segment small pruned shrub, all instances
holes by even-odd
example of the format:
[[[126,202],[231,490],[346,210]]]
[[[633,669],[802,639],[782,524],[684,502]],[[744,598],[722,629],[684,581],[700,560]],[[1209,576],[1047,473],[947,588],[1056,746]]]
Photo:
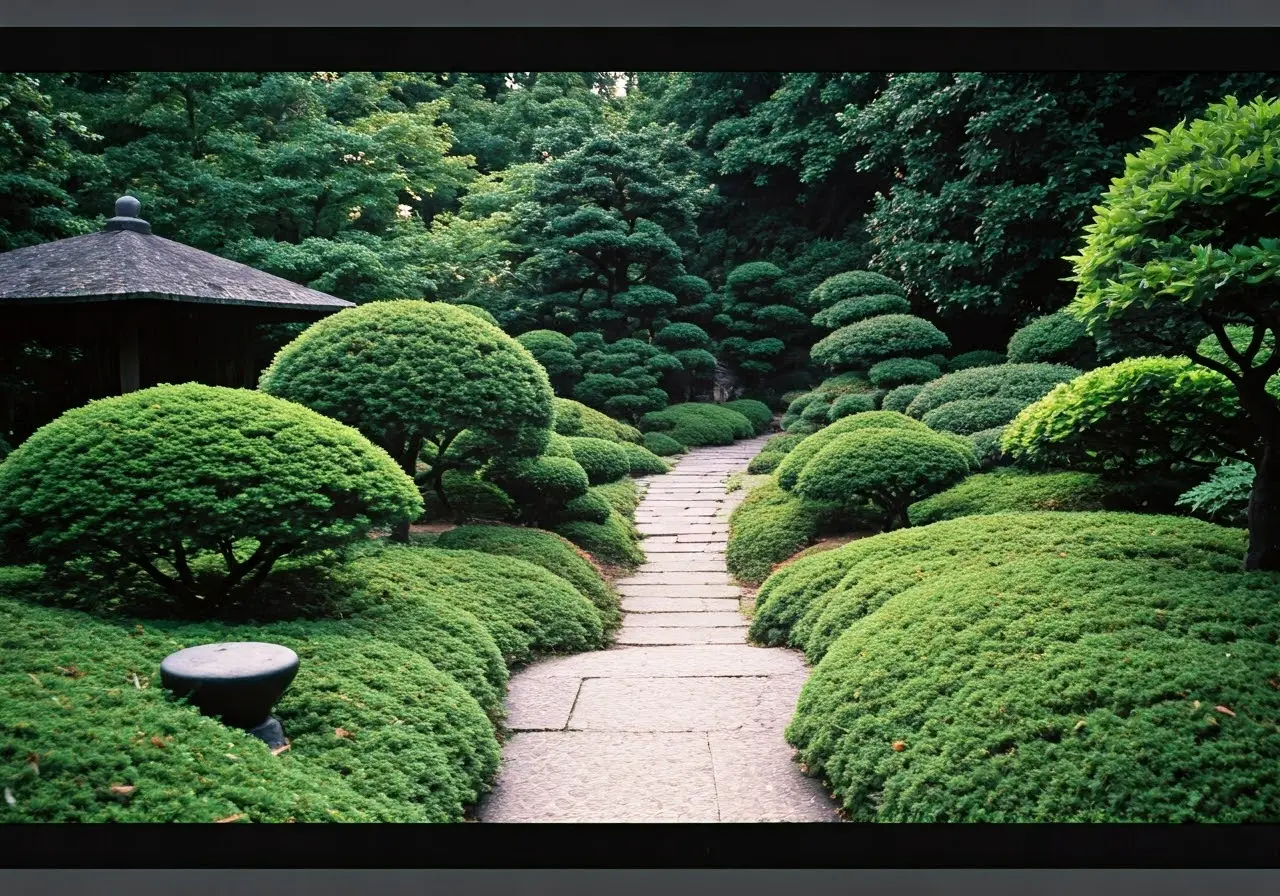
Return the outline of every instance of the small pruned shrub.
[[[637,477],[657,475],[670,471],[670,466],[657,455],[645,447],[628,443],[620,443],[618,447],[620,447],[627,459],[630,476]]]
[[[809,501],[783,490],[772,480],[766,480],[750,491],[741,503],[733,510],[729,521],[730,531],[726,552],[726,564],[729,572],[743,583],[756,584],[766,578],[776,565],[785,561],[809,545],[826,531],[838,528],[849,516],[837,505]]]
[[[1009,360],[1004,353],[992,350],[981,349],[958,354],[947,361],[946,368],[949,373],[978,367],[986,367],[1004,364]]]
[[[741,414],[749,420],[754,428],[755,434],[762,434],[769,431],[773,427],[774,416],[772,411],[765,403],[750,399],[740,399],[727,402],[722,406]]]
[[[563,436],[577,436],[640,444],[643,437],[636,428],[616,420],[601,412],[576,401],[564,398],[557,398],[553,400],[555,432]]]
[[[909,431],[929,431],[926,425],[901,414],[885,411],[872,411],[843,418],[806,437],[791,449],[777,471],[777,480],[782,488],[789,490],[793,488],[804,466],[829,442],[837,436],[863,429],[897,429]]]
[[[900,295],[890,294],[879,294],[842,299],[823,309],[813,316],[812,321],[814,325],[823,329],[834,330],[876,316],[888,314],[908,314],[911,309],[910,302]]]
[[[520,519],[533,524],[546,523],[554,519],[568,503],[585,494],[590,484],[586,471],[577,461],[571,458],[548,456],[541,456],[492,466],[485,474],[516,502]]]
[[[947,403],[926,413],[921,421],[935,430],[967,435],[994,428],[1002,427],[1018,415],[1025,405],[1020,399],[998,398],[963,399]]]
[[[1008,359],[1010,363],[1047,363],[1064,364],[1083,369],[1094,366],[1097,361],[1095,340],[1087,334],[1084,324],[1073,316],[1063,311],[1035,318],[1013,334],[1008,345]]]
[[[670,436],[660,432],[648,432],[643,435],[643,447],[659,457],[666,457],[678,455],[687,452],[687,448]]]
[[[15,560],[40,562],[56,571],[72,561],[87,560],[98,573],[107,574],[129,567],[140,570],[185,611],[205,615],[248,599],[281,558],[317,553],[355,543],[374,527],[408,523],[422,512],[422,501],[412,480],[380,449],[355,430],[296,404],[253,391],[192,384],[159,386],[96,401],[67,412],[32,435],[0,465],[0,541]]]
[[[589,553],[599,562],[622,567],[634,567],[644,562],[644,554],[639,545],[639,538],[633,523],[614,510],[602,524],[582,521],[566,523],[556,527],[555,531]]]
[[[1092,511],[1108,509],[1108,490],[1095,474],[1076,472],[1058,472],[1036,473],[1013,469],[1005,469],[971,476],[953,487],[913,504],[907,511],[911,524],[917,526],[962,517],[1016,511]]]
[[[775,452],[761,451],[748,463],[747,472],[754,475],[768,474],[774,471],[786,455],[781,452]]]
[[[826,415],[827,421],[832,422],[856,414],[863,413],[875,410],[877,393],[849,393],[838,397],[831,403]]]
[[[856,270],[833,275],[820,283],[811,293],[811,302],[815,307],[826,308],[846,299],[881,294],[891,294],[905,296],[905,290],[901,284],[886,276],[863,270]]]
[[[924,386],[920,384],[909,384],[892,389],[883,397],[881,404],[881,409],[905,414],[907,408],[914,399],[923,390]]]
[[[969,437],[970,443],[974,451],[979,468],[983,470],[989,470],[1003,465],[1009,461],[1001,448],[1005,427],[1001,426],[973,433]]]
[[[597,485],[618,480],[630,474],[630,464],[627,453],[616,443],[596,438],[575,436],[567,438],[574,458],[587,474],[590,485]]]
[[[686,403],[670,406],[660,411],[651,412],[642,417],[640,423],[641,429],[648,432],[662,432],[686,447],[732,444],[735,440],[749,438],[756,433],[750,420],[742,414],[721,405],[706,403]]]
[[[1025,406],[1043,397],[1059,384],[1072,380],[1081,373],[1076,369],[1062,365],[1036,364],[1003,364],[994,366],[971,368],[950,373],[925,385],[908,407],[906,414],[918,419],[933,410],[953,401],[997,398],[1019,400]]]
[[[922,384],[937,378],[942,374],[940,368],[930,361],[910,358],[894,358],[877,363],[870,368],[868,375],[872,384],[878,388],[889,390],[906,384]]]
[[[433,491],[425,494],[425,509],[421,519],[429,521],[452,520],[456,519],[502,521],[514,518],[519,513],[514,500],[497,485],[473,474],[451,469],[443,475],[442,480],[446,493],[450,495],[450,508],[445,508]]]
[[[865,428],[835,436],[804,465],[792,490],[799,496],[814,501],[834,503],[850,508],[871,503],[883,512],[883,527],[887,530],[910,524],[906,509],[915,501],[956,483],[970,472],[972,455],[939,434],[908,428]]]

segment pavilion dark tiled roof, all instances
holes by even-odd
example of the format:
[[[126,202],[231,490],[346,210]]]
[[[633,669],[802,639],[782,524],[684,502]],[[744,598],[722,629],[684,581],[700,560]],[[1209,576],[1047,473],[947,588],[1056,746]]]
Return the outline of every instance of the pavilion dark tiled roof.
[[[351,307],[354,303],[308,288],[265,272],[152,234],[149,225],[136,217],[141,205],[130,196],[116,202],[117,217],[110,219],[104,231],[0,253],[0,307],[11,304],[42,304],[139,299],[327,311]]]

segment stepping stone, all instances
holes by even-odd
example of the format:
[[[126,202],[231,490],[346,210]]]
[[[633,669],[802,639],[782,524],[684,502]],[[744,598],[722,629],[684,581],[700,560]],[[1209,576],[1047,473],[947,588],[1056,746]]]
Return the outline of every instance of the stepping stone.
[[[731,731],[743,729],[784,729],[795,707],[795,695],[788,700],[778,698],[779,685],[767,676],[739,676],[735,677],[590,678],[583,681],[568,724],[571,730],[653,731]]]
[[[800,774],[792,755],[794,751],[779,731],[743,731],[733,732],[710,731],[709,738],[716,780],[721,822],[837,822],[836,805],[825,793],[819,781]]]
[[[687,572],[725,572],[724,555],[692,554],[664,554],[652,559],[639,569],[641,573]]]
[[[504,763],[494,788],[480,807],[479,816],[483,822],[715,822],[718,816],[712,760],[707,733],[573,732],[518,733],[504,746]]]
[[[715,571],[695,572],[650,572],[642,568],[635,575],[615,581],[616,586],[641,585],[725,585],[733,584],[727,573]]]
[[[741,596],[741,589],[731,585],[661,585],[626,585],[618,587],[620,594],[625,597],[667,597],[680,599],[703,598],[737,598]]]
[[[622,612],[631,614],[666,613],[736,612],[740,605],[739,600],[717,599],[635,597],[637,598],[622,598],[621,605]]]
[[[671,612],[637,613],[630,614],[625,621],[625,626],[640,627],[681,627],[685,626],[711,628],[719,627],[738,628],[746,628],[750,622],[739,612]]]
[[[703,544],[682,543],[673,541],[669,542],[664,542],[660,539],[655,540],[645,539],[641,546],[646,555],[653,554],[663,554],[680,553],[701,554],[706,552],[707,546]]]
[[[688,626],[636,626],[628,619],[618,632],[616,643],[620,645],[675,645],[698,644],[745,644],[747,627],[743,625],[738,627],[714,627],[704,628]]]
[[[676,542],[681,543],[715,545],[722,547],[727,546],[727,539],[724,533],[703,533],[683,534],[676,535]]]
[[[737,644],[729,645],[623,647],[544,660],[522,671],[521,676],[594,678],[609,676],[614,678],[657,677],[772,676],[808,675],[803,660],[798,653],[786,650]]]

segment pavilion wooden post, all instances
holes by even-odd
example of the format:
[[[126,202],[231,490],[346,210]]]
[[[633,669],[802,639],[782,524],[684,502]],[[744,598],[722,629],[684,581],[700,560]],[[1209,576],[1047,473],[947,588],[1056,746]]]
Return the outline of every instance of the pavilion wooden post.
[[[130,314],[122,314],[119,323],[119,354],[120,388],[121,394],[127,394],[138,390],[140,385],[140,369],[139,330],[137,320]]]

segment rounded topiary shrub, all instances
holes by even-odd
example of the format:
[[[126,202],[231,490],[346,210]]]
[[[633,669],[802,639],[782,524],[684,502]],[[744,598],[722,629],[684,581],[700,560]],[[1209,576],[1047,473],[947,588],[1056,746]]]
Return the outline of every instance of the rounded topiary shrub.
[[[644,447],[659,457],[667,457],[682,454],[687,450],[683,445],[665,433],[657,432],[648,432],[643,435]]]
[[[981,349],[962,353],[956,355],[946,362],[946,368],[948,372],[953,372],[978,367],[986,367],[1004,364],[1008,360],[1003,353],[992,350]]]
[[[653,342],[670,350],[693,349],[702,349],[710,344],[710,337],[703,328],[691,323],[680,322],[669,324],[658,331],[654,336]]]
[[[826,308],[846,299],[874,295],[889,294],[905,296],[905,291],[902,285],[889,277],[868,271],[859,270],[840,273],[832,276],[821,282],[812,292],[811,301],[815,307]]]
[[[645,431],[663,432],[687,448],[711,445],[727,445],[739,439],[749,438],[755,434],[754,427],[745,416],[721,405],[706,403],[686,403],[671,406],[660,411],[648,413],[641,418],[640,428]]]
[[[754,475],[767,474],[773,472],[781,462],[786,455],[781,452],[762,451],[748,462],[747,473]]]
[[[879,294],[842,299],[827,307],[813,316],[812,321],[815,326],[825,329],[834,330],[876,316],[888,314],[908,314],[911,309],[909,301],[899,294]]]
[[[486,477],[497,485],[516,502],[521,519],[531,522],[541,522],[553,518],[557,511],[569,502],[585,494],[590,484],[586,470],[573,458],[540,456],[495,465],[486,471]]]
[[[102,571],[131,566],[143,571],[167,594],[195,612],[205,612],[248,597],[281,558],[333,549],[360,539],[374,527],[408,523],[423,511],[417,488],[388,455],[355,430],[298,405],[253,391],[190,384],[158,386],[94,402],[67,412],[32,435],[0,465],[0,538],[15,559],[34,560],[55,569],[82,557]]]
[[[1008,360],[1012,363],[1051,363],[1064,364],[1083,369],[1095,366],[1097,358],[1095,341],[1086,332],[1084,324],[1069,314],[1062,311],[1034,319],[1013,334],[1008,345]]]
[[[553,400],[554,416],[554,428],[556,433],[565,436],[580,436],[640,444],[644,439],[639,430],[632,426],[614,419],[599,411],[571,399],[557,398]]]
[[[822,425],[829,421],[831,408],[835,401],[829,396],[821,393],[814,401],[809,402],[799,416],[801,421]]]
[[[792,448],[777,470],[777,482],[785,489],[792,489],[805,465],[830,441],[839,435],[864,429],[897,429],[930,432],[925,424],[895,412],[881,411],[870,411],[843,418],[816,432],[809,435]]]
[[[576,521],[556,526],[555,531],[589,553],[599,562],[627,568],[634,567],[644,562],[644,554],[639,545],[639,538],[632,524],[615,511],[611,513],[603,523]]]
[[[668,472],[671,468],[662,458],[645,447],[628,443],[621,443],[619,446],[626,457],[629,467],[630,475],[634,477],[657,475]]]
[[[627,476],[631,472],[628,456],[618,444],[601,439],[586,437],[567,437],[575,459],[587,473],[589,484],[596,485],[614,481]]]
[[[945,334],[929,321],[911,315],[889,314],[868,319],[839,329],[812,346],[810,354],[815,363],[837,369],[870,365],[886,358],[920,356],[947,349],[950,343]]]
[[[1002,442],[1006,427],[1001,426],[973,433],[969,437],[970,443],[973,448],[979,467],[985,471],[1006,464],[1007,459],[1002,449]]]
[[[836,398],[827,410],[826,419],[832,422],[855,414],[868,412],[876,409],[876,393],[847,393]]]
[[[452,303],[454,307],[458,308],[487,323],[494,326],[499,326],[497,319],[487,310],[477,305],[462,303]]]
[[[793,490],[803,498],[851,506],[870,502],[883,510],[885,530],[908,524],[907,508],[917,500],[948,487],[968,475],[971,468],[971,457],[949,440],[937,434],[916,429],[864,429],[839,435],[826,444],[802,469]]]
[[[424,452],[430,468],[429,482],[444,505],[450,504],[443,486],[443,472],[453,468],[477,469],[496,456],[534,456],[544,449],[552,421],[552,389],[546,371],[521,344],[492,325],[456,307],[442,303],[405,300],[373,302],[338,312],[313,324],[278,353],[260,380],[260,390],[301,404],[354,427],[385,449],[411,476]]]
[[[515,502],[501,488],[473,473],[451,470],[443,475],[443,487],[450,496],[450,507],[446,508],[433,492],[426,492],[423,519],[433,521],[455,519],[502,521],[513,518],[517,511]]]
[[[925,414],[922,419],[925,424],[936,430],[966,435],[989,429],[1003,426],[1016,417],[1025,405],[1020,399],[998,398],[964,399],[947,403]]]
[[[950,373],[925,385],[908,407],[906,413],[918,419],[933,410],[953,401],[995,398],[1020,400],[1024,407],[1046,395],[1059,384],[1075,379],[1080,373],[1077,369],[1063,365],[1037,364],[1003,364],[994,366],[971,368]]]
[[[732,512],[729,521],[730,530],[726,551],[726,568],[736,579],[749,584],[756,584],[765,579],[777,564],[784,562],[809,545],[825,532],[838,528],[848,515],[839,504],[809,501],[782,489],[774,481],[766,480],[750,491],[744,499]]]
[[[902,385],[924,383],[937,378],[942,374],[940,368],[930,361],[910,358],[894,358],[877,363],[870,368],[868,375],[872,384],[879,388],[888,390]]]
[[[922,384],[909,384],[892,389],[883,397],[881,404],[881,409],[894,412],[905,413],[907,408],[914,399],[924,388]]]
[[[762,434],[772,429],[774,417],[773,412],[765,403],[751,399],[740,399],[727,402],[722,406],[739,413],[746,417],[752,423],[756,434]]]

